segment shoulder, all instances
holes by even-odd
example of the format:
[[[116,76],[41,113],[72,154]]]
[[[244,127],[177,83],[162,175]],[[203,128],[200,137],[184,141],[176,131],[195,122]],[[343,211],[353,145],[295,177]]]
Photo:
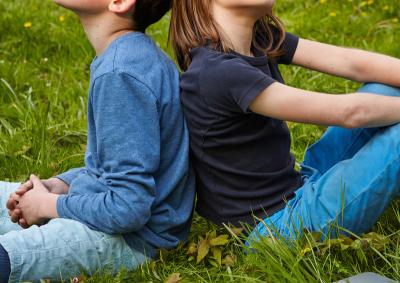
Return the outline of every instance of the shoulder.
[[[200,47],[196,48],[191,51],[192,62],[191,66],[195,65],[199,65],[201,61],[204,68],[205,67],[209,70],[219,69],[223,68],[227,66],[233,66],[243,64],[247,64],[247,62],[235,54],[233,53],[226,53],[217,51],[207,47]]]
[[[106,72],[99,76],[95,78],[92,82],[91,93],[91,97],[94,98],[107,97],[107,99],[112,99],[116,97],[125,97],[125,99],[131,99],[141,97],[147,97],[146,99],[152,100],[156,102],[159,101],[153,90],[149,87],[147,83],[131,74],[120,70],[112,71]]]
[[[233,53],[225,53],[216,51],[207,47],[199,47],[191,50],[192,63],[182,77],[182,80],[189,78],[197,77],[198,81],[203,84],[212,84],[217,81],[221,83],[227,80],[233,79],[245,69],[250,68],[250,69],[255,68],[246,61]]]
[[[155,93],[160,93],[161,84],[166,81],[172,84],[179,84],[179,73],[175,65],[172,61],[156,44],[153,40],[143,33],[133,32],[120,37],[114,41],[107,52],[107,58],[105,58],[108,67],[103,69],[102,72],[97,73],[96,77],[112,73],[131,77],[145,85]]]

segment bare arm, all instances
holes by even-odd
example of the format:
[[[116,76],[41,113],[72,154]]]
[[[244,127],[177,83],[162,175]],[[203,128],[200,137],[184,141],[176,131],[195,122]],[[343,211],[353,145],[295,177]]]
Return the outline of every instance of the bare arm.
[[[370,127],[374,127],[390,125],[400,122],[400,98],[368,94],[355,93],[343,95],[331,95],[324,93],[312,92],[290,87],[280,83],[274,83],[266,89],[254,100],[250,106],[250,110],[261,115],[289,121],[330,126],[334,125],[349,128]]]
[[[400,87],[400,60],[392,57],[371,52],[354,49],[339,47],[308,40],[300,39],[299,44],[293,59],[293,64],[314,70],[341,77],[360,82],[377,82]]]

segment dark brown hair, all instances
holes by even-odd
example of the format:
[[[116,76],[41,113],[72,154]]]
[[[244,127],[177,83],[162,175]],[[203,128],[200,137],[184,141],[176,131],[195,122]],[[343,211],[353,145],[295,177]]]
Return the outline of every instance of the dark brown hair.
[[[134,12],[133,17],[135,24],[135,29],[144,32],[147,28],[147,27],[154,23],[158,21],[170,10],[171,6],[171,0],[136,0],[136,6]]]
[[[172,45],[180,67],[184,72],[191,63],[190,53],[190,49],[210,43],[217,49],[223,52],[228,52],[233,49],[228,39],[223,36],[213,19],[212,10],[212,0],[173,0],[171,22],[169,34]],[[282,55],[281,47],[285,37],[284,27],[281,21],[275,16],[272,13],[257,21],[254,27],[253,34],[253,46],[267,54],[271,58]],[[263,42],[267,42],[267,46],[262,46],[257,39],[261,35],[267,39]],[[278,35],[274,37],[274,33]]]

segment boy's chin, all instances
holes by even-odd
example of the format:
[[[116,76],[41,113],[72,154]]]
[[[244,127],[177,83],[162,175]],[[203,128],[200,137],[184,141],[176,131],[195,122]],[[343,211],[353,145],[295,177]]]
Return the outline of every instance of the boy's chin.
[[[108,5],[107,6],[108,1],[104,0],[92,0],[88,1],[76,0],[53,0],[54,3],[69,10],[73,11],[79,14],[93,14],[102,12],[107,9]]]

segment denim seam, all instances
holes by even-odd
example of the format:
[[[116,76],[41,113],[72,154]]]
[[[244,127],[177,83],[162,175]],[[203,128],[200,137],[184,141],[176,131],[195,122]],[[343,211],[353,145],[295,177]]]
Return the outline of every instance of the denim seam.
[[[371,184],[375,183],[377,179],[379,179],[383,174],[386,170],[386,168],[392,165],[393,163],[400,162],[400,157],[399,157],[395,159],[386,166],[385,170],[382,170],[379,175],[378,175],[369,183]],[[365,193],[366,190],[364,188],[358,195],[354,197],[352,201],[345,206],[343,207],[343,211],[345,214],[346,209],[354,203],[361,195]],[[332,223],[332,221],[336,220],[340,214],[339,212],[333,219],[331,219],[328,221],[322,226],[321,226],[320,230],[322,230],[328,226],[327,222],[328,223]]]

